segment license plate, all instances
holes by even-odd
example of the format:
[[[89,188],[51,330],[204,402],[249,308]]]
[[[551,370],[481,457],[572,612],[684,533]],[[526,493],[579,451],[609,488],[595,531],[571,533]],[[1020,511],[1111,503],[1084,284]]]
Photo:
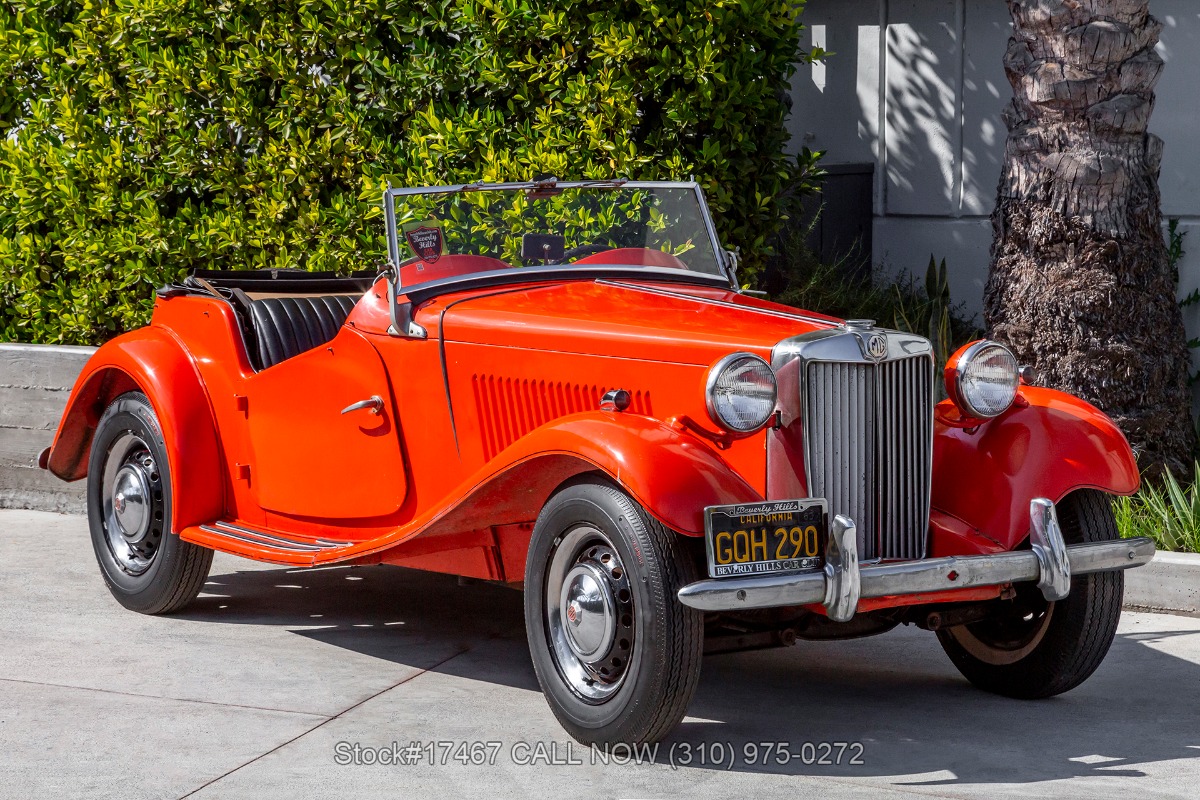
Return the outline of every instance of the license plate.
[[[826,500],[817,498],[809,499],[711,507],[705,509],[706,533],[709,575],[714,578],[799,572],[819,569],[823,564],[823,544],[826,539]]]

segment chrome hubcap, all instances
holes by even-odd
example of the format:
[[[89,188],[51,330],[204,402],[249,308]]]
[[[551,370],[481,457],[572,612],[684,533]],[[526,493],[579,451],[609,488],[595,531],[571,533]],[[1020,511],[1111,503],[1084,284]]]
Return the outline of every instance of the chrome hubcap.
[[[161,475],[151,450],[141,437],[132,432],[126,432],[116,439],[110,449],[102,478],[101,496],[107,545],[118,566],[127,573],[135,575],[145,572],[151,565],[160,545],[164,525],[163,514],[163,491]]]
[[[601,703],[616,691],[624,681],[633,652],[634,626],[632,591],[621,560],[608,537],[596,528],[584,525],[573,528],[560,538],[553,553],[547,576],[545,603],[551,648],[558,670],[569,687],[586,702]]]
[[[143,541],[150,530],[150,504],[148,478],[143,467],[139,464],[126,464],[117,473],[114,490],[113,505],[115,517],[122,534],[132,545]]]
[[[561,610],[568,644],[578,657],[587,661],[592,661],[607,654],[614,643],[614,635],[616,624],[616,609],[610,582],[605,574],[592,563],[580,563],[567,574],[561,595]]]

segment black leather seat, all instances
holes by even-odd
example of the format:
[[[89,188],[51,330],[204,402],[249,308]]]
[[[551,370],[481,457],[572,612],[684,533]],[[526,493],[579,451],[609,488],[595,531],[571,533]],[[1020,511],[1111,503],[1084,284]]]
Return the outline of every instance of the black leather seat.
[[[359,298],[357,295],[328,295],[315,297],[286,297],[255,300],[250,303],[250,313],[255,339],[258,370],[266,369],[287,359],[331,341],[344,323]]]

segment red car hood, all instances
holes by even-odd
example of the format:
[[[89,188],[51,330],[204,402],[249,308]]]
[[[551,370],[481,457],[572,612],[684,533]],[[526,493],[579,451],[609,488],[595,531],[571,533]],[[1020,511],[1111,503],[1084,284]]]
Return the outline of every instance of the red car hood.
[[[679,363],[706,364],[723,354],[743,349],[769,358],[770,348],[785,338],[836,325],[839,320],[772,303],[726,290],[680,284],[637,282],[625,280],[570,281],[500,290],[468,297],[440,297],[440,334],[444,340]]]

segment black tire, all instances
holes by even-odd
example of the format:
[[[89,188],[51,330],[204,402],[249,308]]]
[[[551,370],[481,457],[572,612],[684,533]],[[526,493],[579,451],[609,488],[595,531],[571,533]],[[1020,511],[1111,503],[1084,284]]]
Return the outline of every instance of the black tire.
[[[102,576],[114,597],[127,609],[148,614],[163,614],[181,610],[198,595],[207,577],[214,552],[182,540],[170,530],[172,504],[170,471],[160,426],[147,396],[134,391],[117,397],[102,414],[92,443],[88,468],[87,507],[92,542]],[[137,524],[130,524],[134,534],[126,533],[117,509],[119,501],[121,513],[127,508]],[[118,489],[123,479],[140,502],[132,502]],[[141,535],[141,539],[132,544],[129,535]]]
[[[637,744],[658,742],[679,724],[695,692],[700,674],[703,640],[702,614],[679,603],[675,593],[698,574],[694,553],[685,537],[666,529],[616,486],[592,476],[566,485],[546,503],[534,528],[525,574],[525,619],[532,660],[540,686],[555,716],[572,737],[587,745]],[[575,621],[570,602],[562,601],[561,625],[555,626],[546,592],[563,564],[575,571],[599,570],[611,591],[616,626],[609,655],[589,665],[567,646],[567,619]],[[585,685],[596,669],[611,671]],[[608,615],[587,612],[589,623]],[[554,629],[560,632],[558,650],[552,641]],[[577,687],[603,696],[585,697]],[[568,576],[559,586],[572,586]],[[576,674],[575,684],[566,674]]]
[[[1020,699],[1039,699],[1061,694],[1079,685],[1096,670],[1111,646],[1120,617],[1123,595],[1123,571],[1113,571],[1072,576],[1070,595],[1058,602],[1046,602],[1034,584],[1019,584],[1017,597],[1007,602],[1011,608],[997,618],[938,631],[938,640],[956,667],[974,685],[989,692]],[[1056,509],[1067,545],[1120,538],[1108,496],[1097,490],[1081,490],[1068,495]]]

